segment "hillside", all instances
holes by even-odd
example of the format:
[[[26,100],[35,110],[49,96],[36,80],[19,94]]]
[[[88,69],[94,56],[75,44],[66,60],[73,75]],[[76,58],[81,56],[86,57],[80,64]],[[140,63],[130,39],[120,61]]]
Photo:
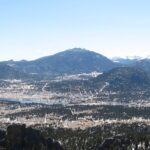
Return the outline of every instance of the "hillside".
[[[98,86],[99,83],[109,83],[109,84],[106,89],[108,90],[115,91],[125,91],[127,92],[131,90],[143,90],[150,87],[150,79],[147,73],[144,71],[140,69],[136,68],[124,67],[119,67],[121,68],[116,68],[99,76],[92,81]]]
[[[29,75],[20,71],[17,70],[12,67],[9,66],[4,64],[0,64],[0,79],[25,79],[29,78]]]
[[[126,67],[120,67],[111,70],[102,74],[95,78],[87,80],[81,80],[75,81],[77,80],[69,81],[51,82],[51,83],[47,85],[46,90],[48,91],[53,90],[51,91],[64,92],[66,93],[70,91],[73,93],[78,93],[78,92],[82,95],[86,94],[87,95],[96,97],[101,100],[107,101],[114,100],[120,101],[124,100],[128,101],[133,100],[149,100],[150,96],[150,78],[148,74],[144,71],[136,68]]]
[[[142,60],[141,60],[135,63],[134,66],[134,67],[145,70],[149,75],[150,73],[150,59],[144,59]]]

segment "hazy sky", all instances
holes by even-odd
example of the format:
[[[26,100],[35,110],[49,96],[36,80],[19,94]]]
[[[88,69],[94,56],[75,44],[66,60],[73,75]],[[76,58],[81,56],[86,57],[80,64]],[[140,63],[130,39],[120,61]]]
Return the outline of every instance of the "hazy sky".
[[[84,48],[98,52],[108,57],[119,56],[126,56],[139,55],[141,56],[150,55],[150,0],[0,0],[0,60],[4,60],[13,59],[17,60],[22,59],[34,59],[46,55],[50,55],[63,50],[75,47],[79,47]]]

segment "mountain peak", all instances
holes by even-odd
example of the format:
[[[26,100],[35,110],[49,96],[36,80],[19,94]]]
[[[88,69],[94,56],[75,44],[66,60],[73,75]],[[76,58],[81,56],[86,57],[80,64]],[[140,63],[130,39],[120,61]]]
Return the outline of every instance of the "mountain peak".
[[[61,52],[55,54],[55,55],[59,55],[70,54],[75,54],[76,52],[76,54],[80,53],[78,54],[85,53],[92,52],[92,51],[82,48],[71,48],[73,49],[68,49]]]
[[[69,49],[68,51],[77,52],[82,52],[89,51],[89,50],[82,48],[71,48],[73,49]]]

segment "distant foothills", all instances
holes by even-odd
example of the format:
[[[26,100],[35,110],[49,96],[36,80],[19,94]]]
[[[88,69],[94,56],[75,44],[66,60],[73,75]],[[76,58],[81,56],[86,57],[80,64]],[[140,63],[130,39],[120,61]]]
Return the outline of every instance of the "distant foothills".
[[[45,79],[50,78],[54,76],[58,76],[74,74],[88,73],[95,72],[107,72],[112,70],[113,69],[123,67],[128,67],[141,70],[147,74],[150,74],[150,60],[149,58],[141,59],[128,59],[130,58],[125,59],[117,58],[113,59],[109,59],[106,57],[102,55],[92,51],[84,49],[78,48],[75,48],[67,50],[57,53],[53,55],[44,57],[31,61],[25,61],[27,60],[19,61],[12,61],[14,60],[6,61],[1,61],[0,64],[0,79],[28,79],[33,78],[38,79]]]

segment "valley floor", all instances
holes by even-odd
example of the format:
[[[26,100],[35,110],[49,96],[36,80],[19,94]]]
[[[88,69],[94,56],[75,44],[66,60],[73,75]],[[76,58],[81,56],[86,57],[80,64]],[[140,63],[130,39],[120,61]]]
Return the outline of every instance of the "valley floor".
[[[106,83],[98,92],[96,91],[92,92],[71,90],[67,91],[59,91],[52,89],[48,91],[46,89],[50,83],[46,81],[38,82],[37,83],[17,81],[8,81],[4,82],[0,89],[0,129],[6,129],[8,125],[13,124],[26,124],[26,126],[32,127],[41,130],[46,137],[50,136],[54,139],[61,142],[65,150],[97,150],[97,145],[102,146],[106,142],[110,141],[109,138],[114,139],[113,141],[122,139],[128,139],[126,144],[120,143],[124,145],[126,150],[146,149],[150,149],[150,103],[149,99],[143,99],[139,96],[142,92],[132,101],[120,100],[119,102],[119,97],[115,98],[116,93],[108,93],[102,92],[107,85]],[[109,97],[113,96],[113,100]]]

